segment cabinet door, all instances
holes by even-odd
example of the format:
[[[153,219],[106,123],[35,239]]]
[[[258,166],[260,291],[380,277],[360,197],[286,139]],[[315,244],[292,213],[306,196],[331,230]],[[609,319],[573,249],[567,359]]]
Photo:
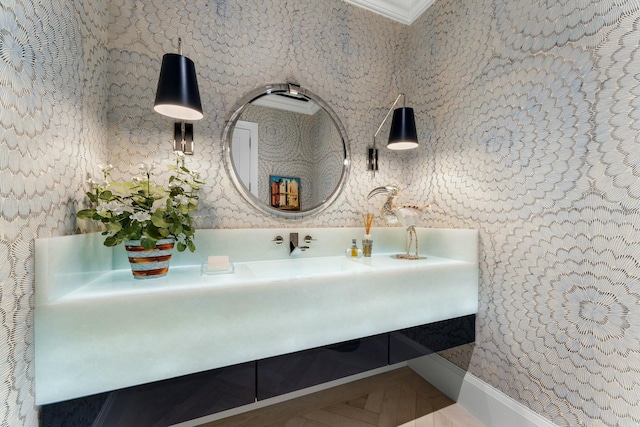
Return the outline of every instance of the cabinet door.
[[[398,363],[404,361],[457,346],[475,341],[475,314],[396,331],[390,334],[390,343],[389,356],[390,364]]]
[[[341,343],[261,360],[257,362],[257,399],[264,399],[348,376],[387,365],[388,361],[388,333],[375,336]]]
[[[119,390],[103,426],[131,427],[148,426],[163,426],[170,425],[255,402],[255,362],[250,362],[149,384]]]
[[[70,401],[43,406],[43,427],[85,427],[91,425],[102,427],[158,427],[170,425],[255,402],[255,362],[241,364],[123,389],[97,396],[75,399]],[[101,420],[95,419],[103,406]]]

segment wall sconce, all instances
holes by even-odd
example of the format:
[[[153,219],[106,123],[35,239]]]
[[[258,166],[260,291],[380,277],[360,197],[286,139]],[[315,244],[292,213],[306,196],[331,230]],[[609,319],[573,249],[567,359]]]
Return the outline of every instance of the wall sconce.
[[[174,132],[173,151],[180,151],[187,155],[193,155],[194,152],[193,147],[193,124],[189,123],[181,122],[175,122],[174,125]]]
[[[179,54],[167,53],[163,57],[154,106],[155,112],[181,121],[174,124],[174,140],[173,147],[174,151],[180,151],[186,154],[193,154],[193,124],[184,122],[203,119],[203,113],[194,64],[192,60],[182,55],[182,41],[179,37]]]
[[[393,116],[387,146],[388,149],[395,150],[405,150],[415,148],[419,146],[413,108],[409,108],[405,106],[406,96],[401,93],[394,102],[374,135],[373,142],[373,146],[368,149],[367,165],[367,169],[375,173],[378,169],[378,150],[376,147],[376,138],[390,115],[393,111]],[[393,110],[399,100],[402,96],[403,100],[403,107]]]

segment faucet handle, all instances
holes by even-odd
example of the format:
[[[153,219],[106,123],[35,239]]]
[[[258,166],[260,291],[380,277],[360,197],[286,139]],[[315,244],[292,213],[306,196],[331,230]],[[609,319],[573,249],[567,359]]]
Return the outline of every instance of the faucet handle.
[[[272,240],[276,245],[280,245],[284,243],[284,240],[282,236],[277,236]]]
[[[309,235],[306,235],[304,238],[304,242],[307,244],[311,243],[311,241],[315,241],[318,240],[313,238]]]

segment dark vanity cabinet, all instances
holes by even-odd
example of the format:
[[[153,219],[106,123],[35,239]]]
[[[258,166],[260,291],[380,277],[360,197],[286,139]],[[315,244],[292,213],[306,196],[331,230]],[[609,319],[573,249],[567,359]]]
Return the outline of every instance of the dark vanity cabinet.
[[[475,340],[475,314],[354,340],[277,356],[176,378],[128,388],[90,398],[83,398],[42,407],[43,427],[61,426],[70,427],[92,425],[96,427],[113,427],[165,426],[201,417],[269,398],[425,355],[471,342]],[[102,409],[93,423],[89,422],[101,405]]]
[[[475,341],[475,314],[454,318],[392,332],[389,335],[389,364],[393,364],[405,361],[465,344],[470,343]]]
[[[161,427],[179,423],[255,402],[255,362],[240,364],[123,389],[88,398],[83,398],[55,404],[45,405],[41,408],[42,427]],[[100,404],[96,410],[96,402]]]
[[[115,395],[113,404],[101,426],[106,427],[163,426],[175,424],[255,402],[255,362],[250,362],[199,373],[129,388],[118,391]]]
[[[257,399],[261,400],[385,366],[398,363],[475,341],[475,314],[450,319],[333,345],[301,351],[257,361]]]
[[[260,360],[257,363],[257,400],[265,399],[345,377],[388,365],[388,333],[374,336],[345,342],[337,344],[293,353]]]

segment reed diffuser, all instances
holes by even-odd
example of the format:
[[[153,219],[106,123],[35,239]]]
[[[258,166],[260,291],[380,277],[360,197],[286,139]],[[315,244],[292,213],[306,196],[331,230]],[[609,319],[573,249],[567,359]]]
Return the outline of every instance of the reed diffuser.
[[[365,223],[365,234],[364,238],[362,242],[363,246],[363,252],[365,257],[371,257],[373,241],[370,233],[374,218],[374,213],[366,213],[364,217]]]

